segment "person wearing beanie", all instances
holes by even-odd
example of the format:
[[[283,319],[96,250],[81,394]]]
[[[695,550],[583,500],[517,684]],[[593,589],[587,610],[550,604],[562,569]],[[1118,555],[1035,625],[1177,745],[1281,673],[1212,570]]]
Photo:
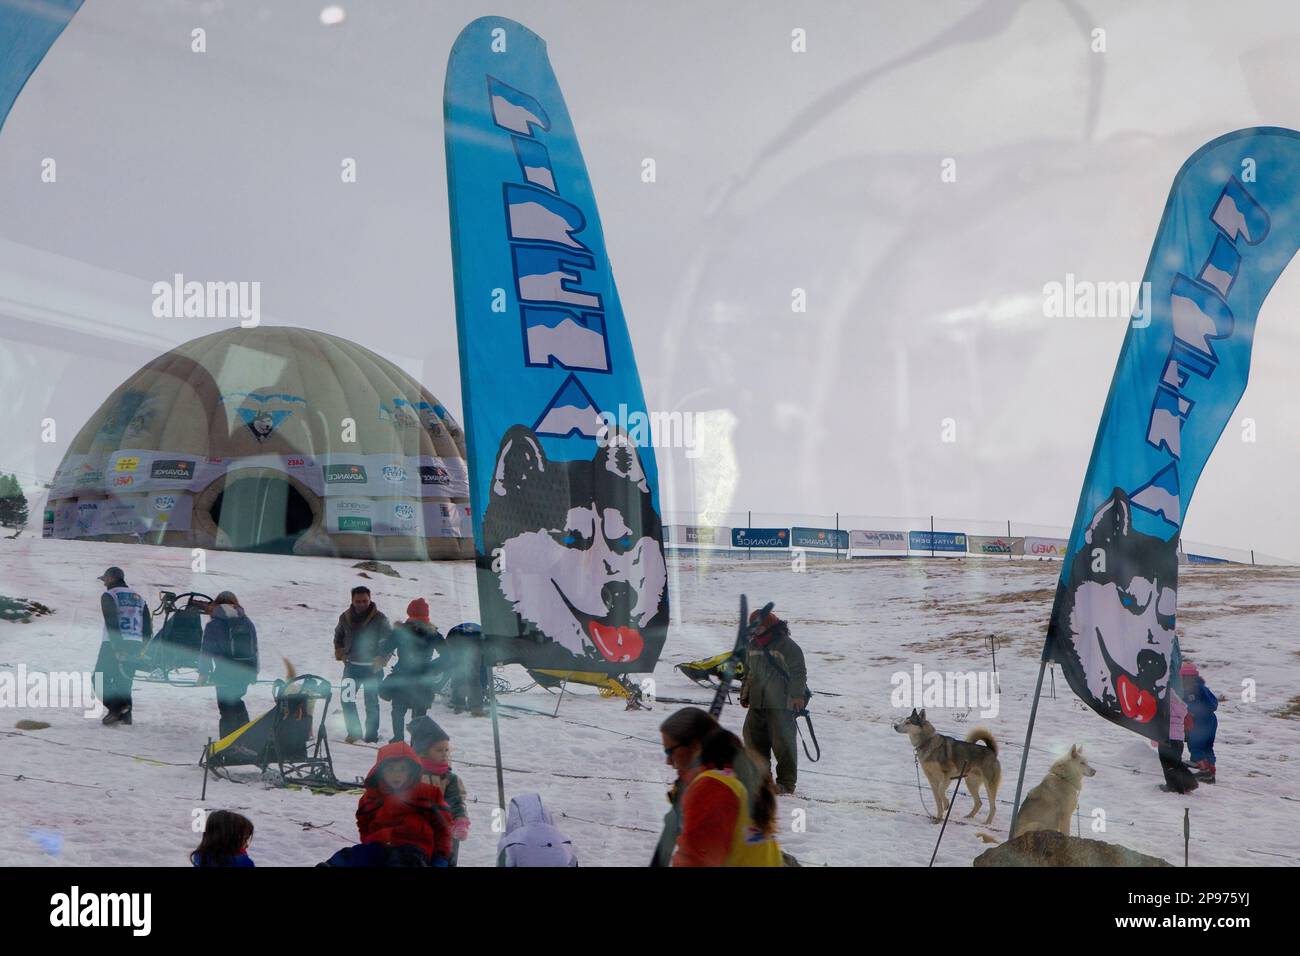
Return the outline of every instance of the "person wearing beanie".
[[[440,788],[451,815],[452,845],[448,866],[456,866],[460,843],[467,838],[470,826],[467,805],[467,794],[462,779],[449,768],[452,750],[448,735],[435,721],[426,716],[418,716],[410,722],[411,744],[421,763],[421,781]]]
[[[1194,774],[1198,780],[1208,783],[1215,783],[1216,765],[1214,743],[1217,732],[1217,698],[1205,683],[1194,663],[1186,660],[1178,670],[1182,681],[1183,696],[1188,710],[1186,737],[1192,763],[1197,768]]]
[[[793,794],[797,779],[797,739],[796,716],[808,703],[807,671],[803,652],[790,636],[788,625],[770,610],[764,617],[759,609],[750,615],[752,635],[747,652],[740,694],[740,705],[748,710],[743,727],[744,744],[760,756],[765,767],[775,755],[777,793]]]
[[[107,712],[102,717],[102,724],[132,725],[132,692],[135,673],[143,648],[152,635],[152,619],[147,603],[140,594],[126,584],[124,572],[120,567],[110,566],[98,579],[105,589],[100,598],[103,631],[94,673],[102,681],[100,695]]]
[[[384,679],[379,692],[382,698],[391,702],[393,733],[390,743],[405,742],[404,726],[408,712],[414,717],[424,716],[433,702],[437,667],[434,659],[445,643],[443,636],[430,621],[428,602],[422,598],[416,598],[407,605],[407,620],[394,626],[391,634],[381,645],[381,654],[386,657],[396,652],[397,660],[391,673]]]

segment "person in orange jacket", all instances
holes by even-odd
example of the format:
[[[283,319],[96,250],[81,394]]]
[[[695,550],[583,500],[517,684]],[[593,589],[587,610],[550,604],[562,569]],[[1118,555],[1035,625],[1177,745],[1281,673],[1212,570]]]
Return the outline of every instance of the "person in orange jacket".
[[[751,759],[739,738],[725,729],[719,728],[704,741],[699,760],[703,768],[691,781],[682,800],[682,826],[672,864],[676,867],[768,867],[783,865],[781,850],[775,838],[776,793],[769,774],[764,774],[752,795],[736,774],[736,763]]]

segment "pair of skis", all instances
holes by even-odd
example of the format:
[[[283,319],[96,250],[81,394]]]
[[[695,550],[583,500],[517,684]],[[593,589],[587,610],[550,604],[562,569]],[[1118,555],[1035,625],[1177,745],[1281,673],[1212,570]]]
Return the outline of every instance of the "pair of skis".
[[[749,619],[747,595],[741,595],[739,622],[736,642],[730,654],[720,667],[720,682],[708,711],[715,719],[719,717],[728,698],[738,666],[743,660],[755,629],[774,607],[774,602],[768,602],[758,614],[755,623],[751,624]]]

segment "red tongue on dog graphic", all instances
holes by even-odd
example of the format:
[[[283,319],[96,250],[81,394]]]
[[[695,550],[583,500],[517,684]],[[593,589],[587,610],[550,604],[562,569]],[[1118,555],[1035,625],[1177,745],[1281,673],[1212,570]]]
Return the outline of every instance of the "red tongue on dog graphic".
[[[589,622],[589,635],[598,650],[608,661],[617,663],[633,661],[641,656],[643,648],[643,640],[640,633],[634,628],[626,626],[605,626],[593,620]]]
[[[1148,722],[1156,717],[1157,709],[1157,700],[1153,694],[1141,688],[1126,675],[1122,674],[1118,677],[1117,686],[1119,700],[1122,712],[1131,719],[1141,722]]]

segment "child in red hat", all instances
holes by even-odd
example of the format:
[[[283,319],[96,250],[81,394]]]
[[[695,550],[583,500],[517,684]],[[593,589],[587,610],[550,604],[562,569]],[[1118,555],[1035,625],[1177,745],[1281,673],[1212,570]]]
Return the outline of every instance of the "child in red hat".
[[[391,702],[393,731],[390,743],[405,741],[405,723],[408,712],[413,718],[425,715],[433,700],[437,665],[434,660],[445,644],[445,638],[430,621],[428,603],[422,598],[416,598],[407,605],[407,620],[394,626],[391,636],[382,649],[386,657],[396,651],[397,660],[392,671],[384,680],[379,691],[380,697]]]

